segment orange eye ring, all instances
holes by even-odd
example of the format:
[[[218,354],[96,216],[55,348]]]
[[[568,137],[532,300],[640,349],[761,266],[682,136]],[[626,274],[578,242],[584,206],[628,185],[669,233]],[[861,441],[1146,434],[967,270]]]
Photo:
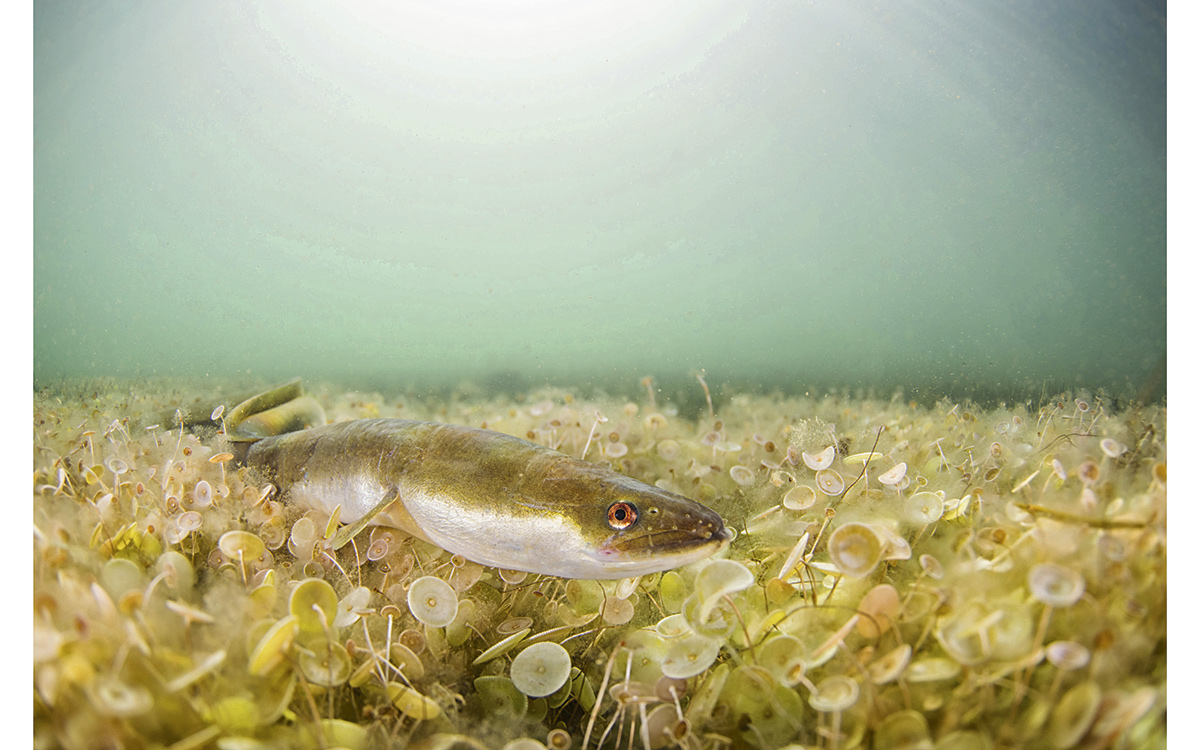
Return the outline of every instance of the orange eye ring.
[[[615,530],[623,530],[630,527],[637,521],[638,515],[637,509],[633,504],[623,501],[619,501],[612,504],[607,511],[607,520],[610,527]]]

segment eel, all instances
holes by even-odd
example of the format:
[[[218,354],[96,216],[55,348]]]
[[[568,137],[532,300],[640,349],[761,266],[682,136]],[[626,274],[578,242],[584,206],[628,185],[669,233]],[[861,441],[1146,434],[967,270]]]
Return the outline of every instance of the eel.
[[[241,463],[258,470],[277,485],[286,501],[330,513],[340,507],[340,520],[356,532],[366,525],[391,526],[479,564],[565,578],[618,579],[663,571],[703,559],[725,547],[733,535],[716,512],[688,498],[642,482],[602,466],[568,456],[541,445],[500,432],[458,425],[397,419],[365,419],[295,428],[324,421],[319,404],[298,394],[293,382],[282,396],[269,391],[234,408],[225,429]],[[267,436],[273,430],[292,430]]]

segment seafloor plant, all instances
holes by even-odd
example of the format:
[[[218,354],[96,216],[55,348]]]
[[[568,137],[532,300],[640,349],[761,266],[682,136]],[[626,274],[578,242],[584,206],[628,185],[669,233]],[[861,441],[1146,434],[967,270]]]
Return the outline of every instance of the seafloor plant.
[[[483,567],[379,527],[334,550],[338,519],[289,505],[268,482],[234,465],[218,428],[190,432],[178,421],[157,419],[172,394],[62,386],[36,394],[34,420],[34,735],[38,748],[477,747],[506,748],[968,748],[1161,746],[1165,743],[1166,597],[1165,407],[1124,407],[1086,396],[990,409],[943,402],[931,408],[893,400],[734,396],[695,422],[650,398],[645,405],[546,390],[512,402],[477,398],[438,404],[351,394],[324,397],[330,417],[399,416],[484,426],[534,440],[693,497],[719,510],[739,535],[721,557],[676,571],[614,582],[569,581]]]

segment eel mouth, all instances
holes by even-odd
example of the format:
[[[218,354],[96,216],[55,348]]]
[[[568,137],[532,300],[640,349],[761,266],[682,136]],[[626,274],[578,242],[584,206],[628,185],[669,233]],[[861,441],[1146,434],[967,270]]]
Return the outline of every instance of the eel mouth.
[[[732,531],[718,521],[716,524],[707,522],[698,528],[690,529],[681,529],[673,528],[651,531],[631,536],[612,536],[602,544],[599,551],[601,558],[641,558],[662,555],[672,556],[704,551],[708,554],[724,547],[732,538]]]

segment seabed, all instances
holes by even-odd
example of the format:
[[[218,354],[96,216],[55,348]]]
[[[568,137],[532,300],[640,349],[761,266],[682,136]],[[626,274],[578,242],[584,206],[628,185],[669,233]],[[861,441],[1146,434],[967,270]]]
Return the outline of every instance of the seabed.
[[[288,503],[266,482],[234,464],[217,426],[183,429],[173,410],[195,411],[201,399],[177,385],[109,382],[43,386],[34,401],[34,742],[36,748],[505,748],[915,748],[958,749],[1164,747],[1166,728],[1166,407],[1122,404],[1084,392],[996,408],[945,401],[927,407],[898,398],[726,395],[685,415],[651,388],[635,400],[555,389],[495,398],[473,391],[438,399],[310,388],[332,421],[378,416],[453,422],[503,431],[590,459],[696,499],[720,512],[738,536],[719,557],[663,574],[612,582],[569,581],[483,567],[383,528],[366,529],[351,544],[332,550],[338,520]]]

